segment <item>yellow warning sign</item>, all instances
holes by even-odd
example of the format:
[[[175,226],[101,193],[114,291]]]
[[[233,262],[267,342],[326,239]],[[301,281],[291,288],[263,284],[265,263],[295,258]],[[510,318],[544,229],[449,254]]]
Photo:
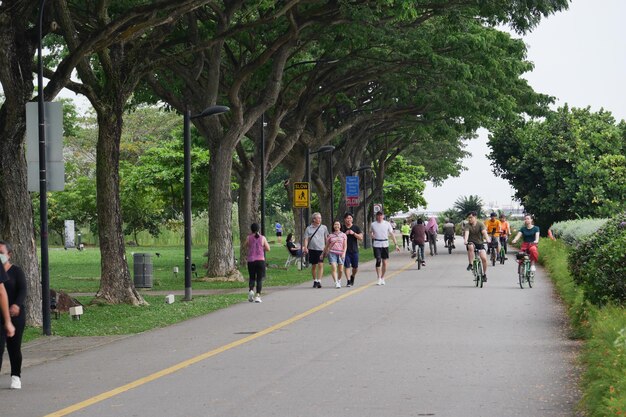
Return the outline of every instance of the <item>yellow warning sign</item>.
[[[309,182],[295,182],[293,192],[293,208],[308,208],[310,200]]]

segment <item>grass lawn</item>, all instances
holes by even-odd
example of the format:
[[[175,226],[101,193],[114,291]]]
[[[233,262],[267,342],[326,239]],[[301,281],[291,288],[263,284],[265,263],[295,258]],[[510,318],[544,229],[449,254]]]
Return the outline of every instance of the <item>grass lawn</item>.
[[[153,266],[153,287],[141,292],[150,306],[135,307],[128,305],[90,305],[91,296],[76,297],[84,304],[85,312],[80,320],[71,320],[67,314],[62,314],[61,318],[52,320],[52,334],[60,336],[98,336],[128,334],[133,334],[168,325],[206,314],[218,309],[246,300],[246,294],[211,295],[195,295],[192,302],[181,302],[182,296],[177,296],[175,304],[165,304],[162,295],[150,295],[150,291],[167,291],[184,290],[184,247],[135,247],[127,249],[127,257],[132,278],[133,274],[133,253],[150,253]],[[61,248],[51,248],[49,252],[50,266],[50,288],[71,293],[96,293],[100,284],[100,252],[98,248],[88,247],[84,251],[68,250]],[[270,243],[271,249],[267,257],[269,267],[264,285],[269,287],[295,285],[311,280],[311,273],[309,268],[300,271],[293,265],[287,269],[283,268],[288,255],[284,244]],[[247,268],[240,269],[245,278],[245,282],[204,282],[194,278],[192,285],[194,290],[205,289],[247,288]],[[192,258],[198,267],[198,276],[202,278],[205,247],[193,249]],[[41,335],[41,328],[26,328],[23,341],[33,340]],[[359,262],[366,262],[374,258],[371,249],[361,249]],[[326,275],[330,274],[330,268],[326,263],[325,268]],[[179,267],[179,272],[176,276],[173,272],[173,267]]]
[[[50,285],[52,289],[70,292],[96,293],[100,284],[100,253],[98,249],[90,247],[82,251],[53,248],[49,251],[50,265]],[[184,290],[184,247],[135,247],[127,250],[127,258],[131,275],[133,277],[133,253],[140,253],[150,254],[153,267],[153,291],[163,291]],[[267,280],[263,285],[270,286],[277,286],[294,285],[307,281],[310,277],[310,269],[299,270],[293,265],[285,270],[284,265],[288,255],[285,245],[273,243],[267,257],[269,267],[267,271]],[[214,289],[243,288],[247,286],[247,271],[246,267],[240,268],[242,275],[246,278],[246,282],[205,282],[201,281],[204,271],[202,266],[207,260],[202,256],[206,251],[205,247],[193,249],[192,254],[192,260],[197,266],[198,278],[192,276],[192,283],[193,289]],[[360,262],[366,262],[374,258],[371,249],[361,248],[360,257]],[[326,264],[324,273],[329,274],[331,268]],[[179,273],[173,274],[173,267],[178,267]]]

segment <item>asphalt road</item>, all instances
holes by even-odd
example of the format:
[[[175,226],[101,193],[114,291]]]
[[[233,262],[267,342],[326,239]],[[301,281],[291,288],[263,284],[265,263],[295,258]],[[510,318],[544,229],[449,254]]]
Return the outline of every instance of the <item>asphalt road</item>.
[[[373,262],[363,265],[354,288],[334,289],[326,277],[322,289],[311,289],[309,284],[266,294],[261,304],[247,302],[173,326],[126,338],[70,356],[27,368],[23,374],[23,390],[0,389],[0,417],[43,416],[242,416],[499,416],[573,416],[578,394],[576,384],[578,372],[575,366],[577,343],[567,339],[566,319],[549,281],[539,269],[534,289],[519,289],[512,255],[506,265],[488,269],[489,279],[484,288],[475,288],[470,273],[465,270],[467,260],[458,237],[456,251],[426,258],[427,266],[419,272],[407,253],[393,254],[386,286],[376,286]]]

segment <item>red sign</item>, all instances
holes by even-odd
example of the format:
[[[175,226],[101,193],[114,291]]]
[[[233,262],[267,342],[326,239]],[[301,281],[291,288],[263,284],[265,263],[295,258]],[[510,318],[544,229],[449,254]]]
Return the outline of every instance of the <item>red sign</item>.
[[[349,207],[355,207],[359,206],[359,197],[346,197],[346,206]]]

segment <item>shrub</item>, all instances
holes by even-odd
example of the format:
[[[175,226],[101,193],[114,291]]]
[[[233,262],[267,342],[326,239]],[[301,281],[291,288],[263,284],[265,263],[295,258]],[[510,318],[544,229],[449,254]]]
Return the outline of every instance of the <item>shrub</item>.
[[[626,306],[626,213],[622,213],[606,222],[604,226],[594,234],[583,240],[570,252],[569,263],[571,272],[575,282],[583,288],[586,299],[595,304],[601,306],[613,302],[619,305]]]
[[[588,237],[599,230],[603,226],[604,226],[609,219],[603,218],[605,219],[583,219],[563,221],[554,223],[551,227],[553,233],[555,237],[562,239],[569,245],[576,246]]]

